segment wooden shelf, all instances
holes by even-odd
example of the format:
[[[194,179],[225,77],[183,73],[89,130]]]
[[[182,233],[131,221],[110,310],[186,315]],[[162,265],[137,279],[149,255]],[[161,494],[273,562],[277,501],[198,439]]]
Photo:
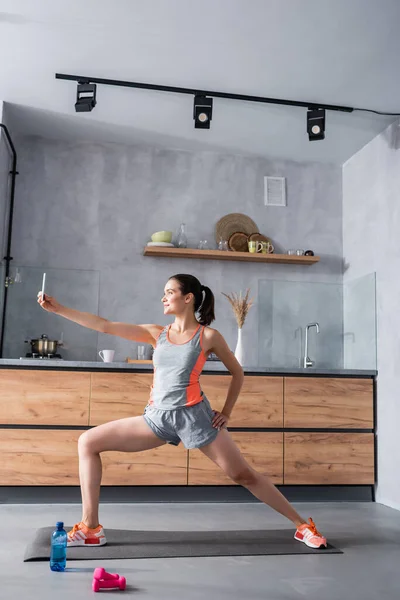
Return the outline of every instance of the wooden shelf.
[[[231,251],[209,250],[204,250],[188,248],[164,247],[146,246],[143,251],[144,256],[176,258],[184,258],[216,260],[242,261],[268,263],[284,263],[296,265],[311,265],[319,262],[320,258],[317,256],[302,256],[282,254],[267,254]]]

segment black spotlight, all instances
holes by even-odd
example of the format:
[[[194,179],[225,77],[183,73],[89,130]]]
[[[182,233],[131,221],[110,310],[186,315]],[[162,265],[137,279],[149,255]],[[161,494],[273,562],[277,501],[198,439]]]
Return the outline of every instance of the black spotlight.
[[[89,112],[95,107],[96,103],[96,84],[84,83],[78,83],[77,90],[77,97],[75,107],[76,112]]]
[[[195,123],[195,128],[205,128],[209,129],[212,116],[213,99],[205,97],[206,96],[196,95],[194,98],[194,107],[193,116]]]
[[[308,109],[307,114],[307,130],[309,137],[309,141],[317,140],[321,140],[325,138],[325,109]]]

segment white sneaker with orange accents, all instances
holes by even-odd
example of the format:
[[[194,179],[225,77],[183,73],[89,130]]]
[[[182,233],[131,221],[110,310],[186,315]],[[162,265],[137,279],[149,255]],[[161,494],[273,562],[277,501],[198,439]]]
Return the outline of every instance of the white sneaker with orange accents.
[[[302,525],[298,527],[294,535],[295,539],[307,545],[308,547],[318,549],[327,547],[327,541],[325,537],[318,531],[311,517],[310,516],[309,522]]]
[[[74,525],[72,530],[67,533],[67,547],[78,546],[85,546],[98,547],[106,544],[106,537],[102,526],[100,525],[93,529],[88,528],[84,523],[81,522]]]

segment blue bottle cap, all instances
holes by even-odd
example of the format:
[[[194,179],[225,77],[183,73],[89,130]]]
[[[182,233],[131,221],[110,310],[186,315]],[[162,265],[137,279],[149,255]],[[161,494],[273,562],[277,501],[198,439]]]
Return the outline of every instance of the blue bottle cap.
[[[56,527],[60,529],[62,529],[64,527],[64,523],[59,521],[60,522],[56,522]]]

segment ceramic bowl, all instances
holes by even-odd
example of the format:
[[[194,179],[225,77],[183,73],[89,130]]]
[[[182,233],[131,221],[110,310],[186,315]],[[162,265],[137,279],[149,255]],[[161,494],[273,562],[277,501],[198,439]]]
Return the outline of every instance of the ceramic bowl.
[[[163,242],[170,243],[172,239],[172,232],[168,231],[160,231],[153,233],[151,236],[151,241],[156,242]]]

